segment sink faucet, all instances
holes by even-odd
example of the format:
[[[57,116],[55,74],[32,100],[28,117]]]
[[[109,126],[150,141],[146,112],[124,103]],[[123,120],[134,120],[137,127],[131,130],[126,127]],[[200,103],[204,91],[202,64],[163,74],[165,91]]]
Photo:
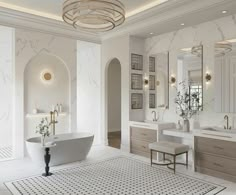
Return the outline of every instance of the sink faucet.
[[[56,110],[50,112],[50,117],[51,119],[50,124],[52,124],[52,130],[54,136],[55,134],[55,124],[59,122],[57,121],[56,120],[56,113],[58,117],[58,111]]]
[[[231,128],[229,125],[229,117],[230,116],[226,115],[224,116],[224,120],[226,120],[226,126],[224,126],[224,129],[230,130]]]
[[[157,119],[157,115],[156,111],[152,111],[152,114],[154,114],[153,119],[154,122],[157,122],[159,118],[159,116]]]

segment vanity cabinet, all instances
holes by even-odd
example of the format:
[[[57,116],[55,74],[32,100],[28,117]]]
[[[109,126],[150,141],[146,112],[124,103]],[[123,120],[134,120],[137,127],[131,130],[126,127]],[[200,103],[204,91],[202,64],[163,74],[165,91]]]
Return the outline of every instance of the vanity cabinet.
[[[195,137],[195,170],[199,172],[217,177],[228,180],[236,182],[236,142],[227,141],[223,140],[209,138],[201,137]]]
[[[130,151],[131,153],[150,158],[150,151],[148,146],[149,144],[157,141],[157,131],[155,130],[148,129],[135,127],[131,127],[130,130]],[[155,156],[154,157],[155,159]]]

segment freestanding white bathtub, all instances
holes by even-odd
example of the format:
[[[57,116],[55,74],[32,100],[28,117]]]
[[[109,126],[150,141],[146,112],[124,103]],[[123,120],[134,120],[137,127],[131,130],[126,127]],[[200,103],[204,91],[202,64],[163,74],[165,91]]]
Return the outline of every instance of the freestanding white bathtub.
[[[56,143],[56,147],[51,148],[50,151],[51,156],[50,165],[51,166],[59,165],[73,162],[78,161],[84,160],[89,152],[93,143],[94,135],[87,133],[70,133],[68,134],[64,134],[56,135],[48,140],[46,141],[52,141]],[[44,157],[45,151],[42,147],[41,142],[41,137],[35,137],[26,140],[26,147],[29,155],[33,162],[41,166],[45,165],[44,161]]]

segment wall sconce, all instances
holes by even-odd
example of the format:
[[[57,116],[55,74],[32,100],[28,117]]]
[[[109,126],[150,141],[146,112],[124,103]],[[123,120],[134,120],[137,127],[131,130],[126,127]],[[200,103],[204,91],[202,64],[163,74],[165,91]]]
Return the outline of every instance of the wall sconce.
[[[41,81],[45,84],[51,84],[53,82],[54,78],[54,73],[53,75],[52,71],[48,70],[43,70],[40,75],[40,77]]]
[[[209,83],[211,81],[212,77],[210,74],[211,73],[206,73],[205,77],[206,83]]]
[[[144,80],[144,85],[147,86],[148,86],[149,82],[149,81],[146,77]]]
[[[156,85],[159,86],[160,85],[160,81],[156,81]]]
[[[171,76],[170,80],[170,84],[173,85],[176,83],[176,79],[175,76]]]

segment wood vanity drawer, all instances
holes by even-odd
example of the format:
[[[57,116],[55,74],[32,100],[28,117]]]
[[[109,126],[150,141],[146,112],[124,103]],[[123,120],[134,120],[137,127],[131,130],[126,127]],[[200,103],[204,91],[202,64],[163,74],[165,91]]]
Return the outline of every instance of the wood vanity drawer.
[[[236,159],[229,159],[222,157],[206,154],[197,152],[196,155],[196,165],[199,167],[201,167],[224,173],[231,175],[236,176]]]
[[[139,140],[133,139],[131,139],[131,152],[132,150],[136,151],[140,151],[149,153],[150,152],[149,147],[149,142]]]
[[[142,128],[136,128],[132,127],[131,130],[131,139],[144,140],[149,141],[151,143],[156,141],[157,139],[157,131],[155,130],[146,129]]]
[[[198,152],[209,153],[218,155],[232,158],[236,158],[236,143],[234,142],[227,141],[215,139],[209,138],[199,137],[195,137],[195,150]]]

